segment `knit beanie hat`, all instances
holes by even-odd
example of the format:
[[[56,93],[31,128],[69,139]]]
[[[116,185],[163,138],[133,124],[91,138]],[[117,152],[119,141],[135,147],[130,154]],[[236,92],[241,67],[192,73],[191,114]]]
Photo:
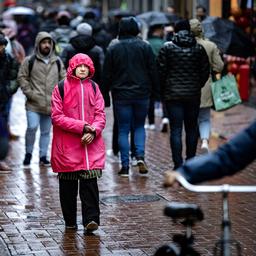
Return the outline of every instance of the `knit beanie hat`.
[[[5,47],[8,43],[8,42],[2,34],[0,34],[0,45],[5,45]]]
[[[178,31],[185,30],[190,31],[190,25],[188,20],[186,19],[182,19],[175,22],[175,24],[174,29],[175,33],[180,32]]]
[[[85,35],[92,36],[92,26],[87,23],[83,22],[85,23],[81,23],[78,25],[76,30],[79,35]]]

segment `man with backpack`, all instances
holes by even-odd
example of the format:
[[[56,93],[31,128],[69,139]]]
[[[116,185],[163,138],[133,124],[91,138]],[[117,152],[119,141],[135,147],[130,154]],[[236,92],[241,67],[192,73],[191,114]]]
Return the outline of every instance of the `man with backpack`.
[[[34,53],[30,56],[26,57],[21,66],[18,75],[18,82],[22,90],[26,97],[26,105],[27,127],[25,138],[25,157],[23,163],[24,166],[30,166],[36,133],[38,126],[40,126],[39,153],[40,160],[39,158],[40,165],[49,166],[50,163],[47,159],[47,154],[50,137],[51,123],[50,110],[51,112],[51,95],[55,85],[65,77],[66,72],[63,64],[59,57],[55,55],[54,42],[50,34],[46,32],[39,32],[36,38]]]

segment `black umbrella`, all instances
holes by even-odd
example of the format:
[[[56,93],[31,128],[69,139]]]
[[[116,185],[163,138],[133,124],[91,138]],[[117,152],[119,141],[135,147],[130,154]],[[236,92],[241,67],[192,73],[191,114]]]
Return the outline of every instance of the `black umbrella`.
[[[134,13],[133,12],[129,10],[125,10],[118,8],[114,9],[112,9],[108,12],[108,16],[111,17],[123,17],[134,16]]]
[[[150,28],[150,26],[161,25],[165,25],[170,24],[170,22],[168,18],[167,18],[165,13],[156,11],[149,11],[151,12],[147,12],[137,15],[136,17],[140,20],[144,21]]]
[[[214,42],[215,42],[221,51],[226,54],[246,58],[255,55],[255,50],[252,42],[248,36],[232,21],[216,17],[207,17],[202,23],[203,28],[205,37]]]

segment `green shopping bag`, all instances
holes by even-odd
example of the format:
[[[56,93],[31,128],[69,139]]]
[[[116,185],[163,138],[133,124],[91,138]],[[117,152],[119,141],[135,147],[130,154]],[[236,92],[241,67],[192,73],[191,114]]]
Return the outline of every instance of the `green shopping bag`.
[[[237,83],[235,78],[234,75],[227,75],[216,81],[211,84],[211,88],[213,99],[215,110],[218,111],[224,110],[232,107],[240,103],[241,103],[240,93],[239,95]]]

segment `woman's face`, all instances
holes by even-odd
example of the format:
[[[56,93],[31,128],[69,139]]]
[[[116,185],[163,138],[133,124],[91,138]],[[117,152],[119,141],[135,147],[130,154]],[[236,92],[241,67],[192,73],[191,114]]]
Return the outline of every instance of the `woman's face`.
[[[84,64],[82,64],[78,66],[77,67],[75,70],[75,76],[81,79],[83,79],[89,76],[89,68]]]

